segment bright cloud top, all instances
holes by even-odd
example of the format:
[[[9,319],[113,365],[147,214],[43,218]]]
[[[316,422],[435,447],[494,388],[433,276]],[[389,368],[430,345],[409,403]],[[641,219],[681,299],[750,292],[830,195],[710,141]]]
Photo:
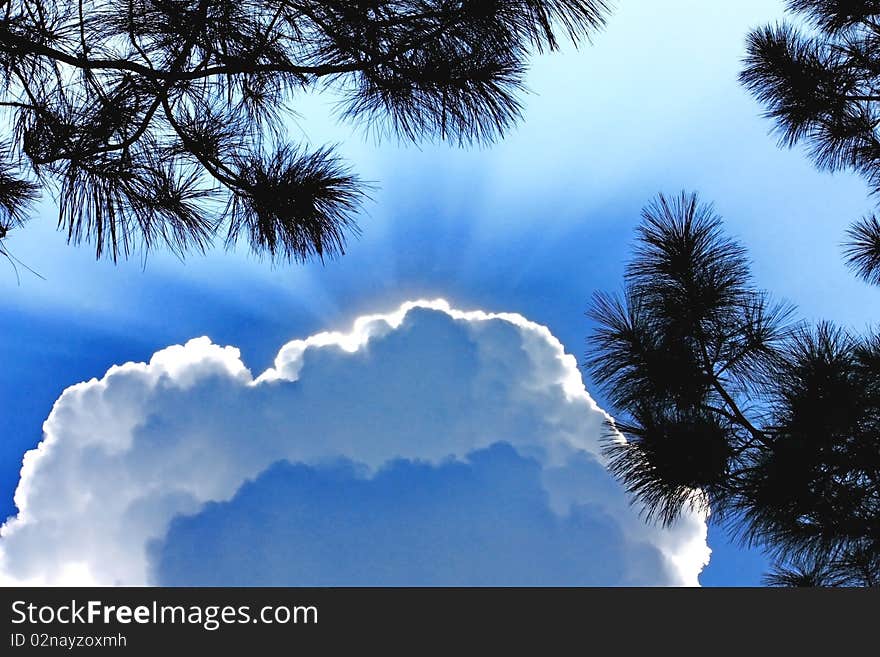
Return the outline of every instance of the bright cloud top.
[[[669,530],[646,525],[604,469],[600,446],[606,416],[585,391],[576,361],[547,329],[518,315],[458,311],[444,301],[409,302],[390,314],[360,317],[349,333],[322,333],[284,345],[271,368],[254,379],[235,348],[217,346],[205,337],[158,351],[149,362],[114,366],[101,378],[69,387],[56,402],[43,427],[44,440],[25,456],[15,502],[20,512],[3,526],[0,541],[0,581],[7,583],[64,584],[647,584],[695,585],[708,556],[705,521],[690,514]]]

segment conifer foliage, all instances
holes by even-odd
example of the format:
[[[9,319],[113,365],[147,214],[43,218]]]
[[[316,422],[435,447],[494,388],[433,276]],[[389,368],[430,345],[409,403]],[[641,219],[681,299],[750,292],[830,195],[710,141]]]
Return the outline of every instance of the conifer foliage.
[[[787,0],[787,6],[798,25],[787,22],[754,30],[748,37],[747,54],[741,80],[766,109],[766,115],[775,121],[781,145],[805,144],[817,167],[832,171],[847,169],[856,171],[866,179],[873,193],[880,193],[880,19],[880,3],[875,0]],[[849,231],[845,253],[848,263],[855,272],[870,283],[880,285],[880,224],[876,216],[870,215],[854,223]]]
[[[42,188],[54,189],[60,209],[59,224],[73,242],[91,240],[99,256],[124,257],[134,248],[165,245],[179,252],[206,248],[220,232],[229,245],[242,237],[260,254],[299,261],[343,253],[346,237],[356,232],[355,214],[365,195],[365,186],[332,148],[287,142],[284,123],[297,93],[333,89],[343,116],[381,134],[412,140],[439,138],[462,144],[495,140],[521,117],[520,95],[528,60],[533,54],[558,48],[563,38],[581,44],[602,27],[610,7],[599,0],[0,0],[0,102],[12,127],[0,151],[0,241],[26,221],[28,208]]]
[[[632,261],[627,266],[623,296],[597,294],[589,313],[594,322],[586,365],[614,408],[606,447],[611,469],[652,519],[669,525],[686,509],[711,510],[710,521],[722,523],[745,542],[762,547],[778,562],[765,581],[774,585],[880,585],[880,335],[858,335],[826,322],[813,326],[793,321],[793,308],[773,301],[754,284],[744,248],[725,234],[720,217],[694,195],[684,194],[672,200],[662,196],[645,209]]]

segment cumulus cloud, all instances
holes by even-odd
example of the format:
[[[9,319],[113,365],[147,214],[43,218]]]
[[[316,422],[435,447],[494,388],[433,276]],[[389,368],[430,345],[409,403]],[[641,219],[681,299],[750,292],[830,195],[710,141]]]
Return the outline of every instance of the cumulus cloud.
[[[548,330],[517,315],[458,311],[438,301],[408,303],[390,314],[360,317],[348,333],[322,333],[284,345],[271,368],[254,378],[234,348],[216,346],[206,337],[157,352],[150,361],[112,367],[103,378],[68,387],[57,401],[44,425],[41,445],[26,454],[15,499],[19,512],[0,529],[0,578],[7,583],[62,584],[652,584],[693,585],[708,556],[705,520],[690,514],[669,530],[646,525],[604,468],[600,448],[606,416],[585,391],[576,362]]]

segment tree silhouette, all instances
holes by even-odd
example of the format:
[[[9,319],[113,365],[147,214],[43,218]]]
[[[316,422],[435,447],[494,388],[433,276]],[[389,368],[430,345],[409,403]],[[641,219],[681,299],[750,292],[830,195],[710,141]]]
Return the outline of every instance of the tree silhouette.
[[[626,270],[624,296],[597,294],[588,315],[597,323],[589,341],[586,365],[612,404],[615,417],[605,445],[611,470],[642,505],[647,517],[669,525],[686,509],[712,509],[711,517],[748,544],[760,546],[780,563],[766,581],[771,584],[870,585],[880,584],[880,335],[859,336],[825,322],[814,327],[792,321],[793,308],[773,301],[753,284],[745,249],[724,234],[720,218],[692,194],[672,199],[661,196],[644,210],[634,255]]]
[[[93,239],[98,256],[124,257],[134,248],[164,244],[181,253],[191,248],[204,249],[224,227],[227,245],[244,236],[255,252],[298,261],[342,253],[347,235],[357,230],[353,216],[365,195],[365,186],[329,148],[314,149],[284,143],[285,102],[296,92],[334,88],[340,94],[340,114],[377,132],[410,140],[438,138],[462,144],[490,141],[502,135],[520,116],[519,94],[530,54],[558,48],[561,35],[580,43],[602,26],[609,9],[604,0],[0,0],[0,105],[11,113],[11,131],[0,155],[0,240],[25,222],[28,207],[42,187],[55,187],[60,208],[59,225],[73,242]]]
[[[852,169],[864,176],[874,194],[880,193],[880,44],[880,4],[875,0],[787,0],[788,9],[808,23],[808,30],[784,23],[755,30],[748,36],[748,53],[740,80],[767,108],[766,115],[776,121],[782,145],[808,144],[812,158],[818,167],[828,170]],[[854,224],[850,230],[846,254],[848,262],[855,272],[870,283],[880,285],[880,224],[875,216],[869,216]]]

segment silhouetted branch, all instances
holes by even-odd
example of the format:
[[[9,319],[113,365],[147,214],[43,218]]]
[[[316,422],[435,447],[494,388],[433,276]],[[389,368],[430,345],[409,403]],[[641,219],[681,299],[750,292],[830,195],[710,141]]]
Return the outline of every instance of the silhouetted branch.
[[[810,22],[815,29],[806,32],[787,23],[755,29],[748,37],[748,52],[740,79],[766,108],[766,116],[774,120],[784,145],[807,144],[816,166],[829,170],[852,169],[865,177],[874,193],[880,192],[880,77],[880,9],[874,0],[835,1],[829,0],[790,0],[789,9]],[[846,248],[850,263],[857,273],[871,283],[878,284],[876,257],[872,256],[872,245],[880,244],[880,231],[874,222],[866,220],[854,225],[850,231],[853,242]]]
[[[849,265],[861,277],[875,285],[880,285],[880,221],[873,215],[853,225],[848,232],[849,242],[846,247],[845,254]]]
[[[299,0],[63,0],[9,0],[0,19],[0,82],[6,96],[0,101],[14,116],[12,138],[40,184],[60,183],[60,223],[73,241],[94,240],[98,255],[124,256],[136,245],[148,247],[165,238],[176,252],[205,247],[225,223],[229,245],[246,225],[251,246],[258,252],[294,260],[342,253],[346,235],[357,231],[354,217],[365,194],[363,184],[322,147],[307,156],[301,148],[286,146],[264,148],[263,141],[285,143],[281,109],[292,94],[325,84],[344,92],[344,117],[413,141],[436,137],[463,143],[494,140],[520,117],[518,96],[529,56],[559,46],[561,34],[579,43],[601,28],[609,9],[604,0],[501,0],[496,2],[431,0],[370,0],[366,2]],[[151,157],[170,157],[180,169],[161,173],[170,190],[186,190],[184,219],[196,222],[190,227],[170,219],[171,208],[147,202],[141,190],[158,175]],[[265,190],[271,188],[287,200],[267,213]],[[256,173],[278,175],[278,180],[256,182]],[[288,196],[296,189],[305,195],[299,202]],[[256,166],[255,171],[242,171],[243,161]]]
[[[670,200],[662,195],[645,209],[633,258],[626,268],[626,289],[623,299],[598,293],[588,314],[596,323],[585,364],[613,406],[615,416],[605,448],[610,470],[642,506],[647,517],[670,525],[685,509],[712,509],[711,521],[722,522],[747,543],[759,545],[781,562],[766,580],[770,585],[872,586],[880,579],[880,336],[858,336],[824,322],[813,328],[790,324],[791,307],[769,302],[767,295],[753,288],[744,249],[722,233],[720,219],[692,194]]]

